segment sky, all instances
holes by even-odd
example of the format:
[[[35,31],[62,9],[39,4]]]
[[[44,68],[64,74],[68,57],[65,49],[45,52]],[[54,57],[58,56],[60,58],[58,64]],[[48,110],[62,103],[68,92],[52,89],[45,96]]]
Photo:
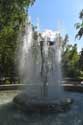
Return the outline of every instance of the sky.
[[[44,31],[45,29],[58,30],[60,31],[63,36],[66,34],[70,35],[69,36],[69,40],[71,44],[77,43],[78,45],[78,51],[80,51],[83,46],[83,38],[80,40],[75,40],[75,36],[77,32],[74,26],[76,24],[74,23],[80,22],[79,18],[79,14],[80,12],[83,8],[83,0],[36,0],[36,1],[33,6],[29,8],[29,15],[31,16],[31,20],[34,25],[36,25],[38,21],[40,25],[40,31]]]

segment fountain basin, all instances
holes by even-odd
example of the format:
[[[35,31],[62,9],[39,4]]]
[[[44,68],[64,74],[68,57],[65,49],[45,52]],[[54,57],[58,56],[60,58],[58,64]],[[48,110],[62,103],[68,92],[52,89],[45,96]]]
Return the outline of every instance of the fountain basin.
[[[73,99],[67,98],[66,98],[63,100],[59,100],[46,97],[34,97],[36,96],[32,97],[27,95],[28,94],[22,93],[18,95],[13,99],[14,104],[19,108],[24,111],[28,111],[39,112],[62,112],[66,111],[70,109],[72,102],[73,104]]]

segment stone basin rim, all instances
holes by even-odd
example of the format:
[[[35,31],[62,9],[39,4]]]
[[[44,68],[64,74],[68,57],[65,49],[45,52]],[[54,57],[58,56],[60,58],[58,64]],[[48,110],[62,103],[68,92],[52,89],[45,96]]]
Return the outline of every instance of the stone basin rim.
[[[51,100],[53,99],[49,100],[49,98],[46,98],[46,101],[45,98],[37,98],[39,99],[35,98],[29,97],[30,100],[27,99],[27,101],[26,101],[26,97],[28,97],[27,95],[24,99],[22,96],[22,94],[19,95],[17,95],[13,100],[14,104],[19,108],[26,111],[28,110],[31,111],[55,111],[60,112],[64,111],[70,107],[73,102],[73,99],[69,98],[67,98],[61,101],[62,100]]]

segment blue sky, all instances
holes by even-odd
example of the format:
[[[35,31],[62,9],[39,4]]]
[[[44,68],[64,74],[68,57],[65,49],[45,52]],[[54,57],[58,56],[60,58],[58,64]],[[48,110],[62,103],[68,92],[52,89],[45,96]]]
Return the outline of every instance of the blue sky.
[[[45,29],[60,30],[62,34],[66,34],[67,33],[69,35],[70,41],[72,44],[77,43],[78,45],[78,50],[80,50],[83,46],[83,37],[82,39],[78,41],[77,39],[75,42],[75,38],[76,30],[74,26],[75,23],[78,22],[79,22],[79,13],[83,7],[83,0],[36,0],[35,4],[31,7],[29,9],[29,15],[30,15],[32,19],[32,23],[36,26],[37,18],[39,18],[40,28],[41,31],[44,31]]]

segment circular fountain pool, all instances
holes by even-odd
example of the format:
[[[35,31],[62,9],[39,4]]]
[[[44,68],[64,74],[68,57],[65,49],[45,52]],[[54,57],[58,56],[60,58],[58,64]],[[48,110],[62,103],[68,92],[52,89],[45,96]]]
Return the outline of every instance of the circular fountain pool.
[[[23,93],[22,93],[16,96],[13,100],[14,104],[19,108],[24,111],[37,112],[63,112],[69,109],[73,101],[73,100],[69,98],[65,98],[61,99],[60,97],[60,99],[56,98],[58,99],[54,98],[52,98],[51,96],[51,98],[47,96],[47,97],[38,96],[40,97],[36,96],[28,96],[27,92]]]
[[[25,112],[16,107],[12,102],[10,103],[4,104],[0,106],[0,124],[3,125],[12,125],[10,124],[15,125],[83,125],[83,94],[81,93],[74,93],[66,92],[65,94],[69,97],[74,99],[74,103],[71,105],[71,109],[65,112],[56,112],[58,113],[54,112]]]

